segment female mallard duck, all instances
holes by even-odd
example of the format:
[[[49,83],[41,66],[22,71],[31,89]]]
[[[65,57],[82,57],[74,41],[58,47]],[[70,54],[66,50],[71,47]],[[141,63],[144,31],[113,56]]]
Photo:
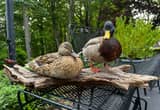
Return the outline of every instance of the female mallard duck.
[[[120,45],[119,41],[114,38],[113,35],[115,29],[113,23],[110,21],[106,21],[104,25],[104,28],[103,28],[105,35],[103,36],[97,37],[89,40],[85,45],[82,51],[82,52],[85,58],[86,57],[89,61],[93,62],[102,63],[108,62],[114,60],[119,57],[122,51],[121,45]],[[97,68],[93,67],[92,63],[91,65],[91,70],[94,72],[98,72],[101,71]],[[109,69],[107,65],[106,64],[106,68]]]
[[[73,51],[72,45],[68,42],[63,42],[59,47],[58,52],[54,53],[50,53],[42,56],[40,56],[36,58],[32,61],[28,63],[28,65],[33,71],[42,75],[48,76],[56,78],[64,79],[68,79],[73,78],[79,75],[80,72],[83,67],[83,64],[81,60]]]

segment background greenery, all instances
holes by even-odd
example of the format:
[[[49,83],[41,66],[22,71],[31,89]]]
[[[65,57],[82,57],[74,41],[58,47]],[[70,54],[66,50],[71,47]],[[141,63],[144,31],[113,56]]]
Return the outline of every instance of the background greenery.
[[[91,27],[98,30],[102,28],[104,21],[108,20],[112,20],[116,27],[116,35],[121,41],[123,46],[124,56],[133,56],[130,54],[136,54],[138,53],[130,50],[142,49],[143,45],[148,48],[143,48],[145,52],[150,50],[148,49],[157,39],[157,35],[158,31],[153,31],[159,26],[160,22],[160,0],[145,0],[147,1],[141,0],[109,0],[14,0],[14,25],[16,40],[16,54],[17,62],[22,65],[31,59],[39,55],[47,53],[56,51],[59,44],[64,41],[69,40],[70,42],[73,36],[71,38],[72,30],[71,31],[72,26],[85,27]],[[4,59],[8,56],[6,41],[6,33],[5,22],[6,24],[5,15],[5,0],[1,0],[0,7],[0,52],[4,54],[0,54],[0,68],[2,68],[2,64]],[[137,15],[139,15],[139,13],[143,14],[139,17],[144,18],[143,21],[135,21],[135,18],[138,19]],[[27,44],[30,46],[31,52],[28,54],[27,48]],[[30,41],[25,39],[27,33],[28,33]],[[143,57],[145,56],[140,54],[133,57]],[[139,39],[141,41],[145,41],[140,43],[135,42]],[[116,20],[117,17],[121,17],[121,20]],[[28,25],[28,27],[24,24],[25,20]],[[148,52],[147,55],[149,56],[153,55]],[[151,14],[153,19],[149,19]],[[29,31],[25,32],[26,28]],[[126,42],[129,42],[129,46]],[[25,19],[25,18],[29,20],[27,21]]]
[[[152,24],[149,22],[146,23],[145,21],[141,20],[137,20],[133,22],[133,21],[131,18],[126,25],[126,18],[122,19],[122,17],[116,19],[116,36],[117,38],[120,42],[122,46],[123,53],[122,53],[121,57],[137,59],[135,58],[145,58],[150,57],[154,55],[154,53],[151,49],[152,46],[159,40],[160,40],[160,29],[152,29]]]
[[[17,108],[19,108],[17,101],[17,90],[21,89],[24,87],[17,85],[11,85],[10,81],[9,80],[3,73],[3,71],[0,71],[0,110],[17,110]]]

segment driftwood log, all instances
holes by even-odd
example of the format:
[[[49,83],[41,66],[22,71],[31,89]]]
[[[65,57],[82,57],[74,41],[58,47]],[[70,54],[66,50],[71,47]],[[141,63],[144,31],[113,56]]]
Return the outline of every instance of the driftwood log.
[[[159,78],[155,76],[143,75],[131,73],[126,72],[130,69],[130,65],[123,65],[114,67],[107,71],[103,68],[102,67],[101,72],[97,73],[92,73],[89,68],[83,69],[79,76],[75,78],[66,80],[52,78],[50,77],[42,76],[31,71],[17,64],[12,67],[10,67],[6,65],[4,65],[4,71],[5,73],[11,81],[18,83],[22,83],[23,84],[27,87],[35,89],[44,89],[49,87],[55,87],[63,85],[77,85],[81,86],[96,85],[109,85],[126,90],[128,90],[128,88],[132,86],[135,87],[146,87],[148,86],[148,82],[152,80],[158,80]]]

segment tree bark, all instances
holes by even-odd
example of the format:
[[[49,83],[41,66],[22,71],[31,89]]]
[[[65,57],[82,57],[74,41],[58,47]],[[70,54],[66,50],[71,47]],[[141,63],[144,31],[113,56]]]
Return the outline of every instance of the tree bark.
[[[56,0],[50,0],[50,4],[51,14],[52,22],[53,36],[55,38],[56,46],[58,47],[60,43],[59,41],[58,34],[58,27],[56,21],[55,13],[56,5]]]
[[[23,5],[23,16],[24,28],[25,40],[25,44],[27,53],[27,57],[28,57],[27,61],[29,61],[31,57],[31,49],[30,45],[31,41],[31,35],[29,29],[29,16],[28,18],[26,11],[27,13],[27,9],[25,5]]]
[[[74,0],[69,0],[69,15],[68,20],[69,24],[68,27],[68,36],[66,38],[67,41],[71,42],[72,30],[72,24],[74,20],[74,10],[75,12],[74,7]]]
[[[84,2],[85,12],[85,26],[89,27],[90,25],[90,8],[89,3],[90,5],[90,0],[85,1],[87,0],[83,1]]]

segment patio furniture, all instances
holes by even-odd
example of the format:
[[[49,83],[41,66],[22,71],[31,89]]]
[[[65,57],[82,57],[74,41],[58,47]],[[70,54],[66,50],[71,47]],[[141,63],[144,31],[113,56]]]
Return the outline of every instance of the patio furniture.
[[[132,98],[135,89],[133,88],[132,88],[127,92],[122,91],[116,88],[109,86],[96,86],[86,87],[68,86],[63,86],[61,87],[50,90],[41,91],[41,92],[26,90],[22,90],[18,91],[18,101],[21,108],[21,110],[23,110],[23,107],[29,103],[30,103],[33,101],[40,100],[41,102],[42,103],[38,102],[38,104],[43,104],[47,103],[57,107],[58,108],[64,108],[68,110],[125,110],[123,109],[127,110],[129,108]],[[69,101],[72,105],[73,106],[66,105],[59,103],[58,102],[53,100],[53,97],[57,97],[66,101]],[[20,98],[23,94],[25,97],[25,103],[22,103],[21,98]],[[137,99],[136,102],[137,104]]]
[[[29,104],[34,101],[39,101],[34,105],[45,104],[49,104],[54,106],[58,108],[64,108],[68,110],[128,110],[130,106],[130,104],[134,104],[132,109],[135,110],[142,110],[141,102],[142,104],[142,101],[145,105],[144,110],[147,110],[147,101],[142,98],[141,97],[138,88],[129,88],[129,90],[128,91],[124,91],[120,89],[116,88],[112,86],[85,86],[79,86],[71,85],[69,86],[63,86],[57,87],[50,89],[46,89],[42,91],[38,91],[30,89],[20,90],[17,95],[18,97],[18,101],[21,108],[21,110],[28,104]],[[56,100],[57,98],[65,101],[69,102],[69,105],[67,105],[63,103],[61,103]],[[24,103],[21,99],[24,95],[25,101]],[[135,90],[136,92],[136,97],[134,94]],[[142,66],[140,63],[139,66]]]
[[[149,75],[158,76],[159,78],[160,74],[160,55],[158,52],[158,54],[151,58],[141,63],[139,64],[141,65],[136,64],[135,66],[137,70],[137,73],[148,74]],[[149,84],[149,85],[151,89],[155,87],[157,87],[159,90],[160,93],[160,85],[159,80],[155,81],[151,81]],[[156,85],[158,86],[155,86]]]

